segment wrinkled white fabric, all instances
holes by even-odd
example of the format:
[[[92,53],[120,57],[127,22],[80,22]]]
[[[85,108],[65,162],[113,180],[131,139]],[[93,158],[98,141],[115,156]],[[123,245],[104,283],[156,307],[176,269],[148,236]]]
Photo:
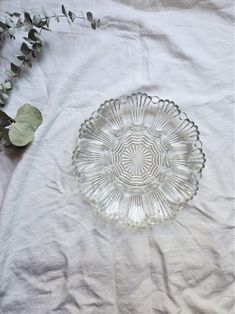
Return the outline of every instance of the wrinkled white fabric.
[[[230,314],[235,311],[234,300],[234,219],[233,210],[235,190],[232,161],[234,142],[234,94],[234,32],[232,28],[234,10],[233,1],[225,0],[165,0],[153,1],[63,0],[64,6],[77,13],[91,11],[101,19],[101,28],[95,32],[83,23],[76,21],[71,27],[62,21],[51,25],[52,33],[43,32],[45,43],[41,56],[33,61],[33,68],[25,71],[15,84],[6,111],[13,116],[21,104],[28,102],[41,109],[44,121],[36,133],[34,142],[22,153],[0,153],[0,314],[115,314]],[[71,165],[71,156],[80,125],[106,99],[128,94],[141,91],[175,101],[199,127],[207,160],[197,196],[168,224],[152,226],[138,230],[101,219],[92,208],[81,200]],[[0,15],[5,11],[39,10],[43,5],[49,12],[60,11],[60,2],[55,0],[0,0]],[[7,40],[0,50],[0,77],[3,78],[5,69],[10,60],[14,61],[19,49],[21,32],[14,41]]]

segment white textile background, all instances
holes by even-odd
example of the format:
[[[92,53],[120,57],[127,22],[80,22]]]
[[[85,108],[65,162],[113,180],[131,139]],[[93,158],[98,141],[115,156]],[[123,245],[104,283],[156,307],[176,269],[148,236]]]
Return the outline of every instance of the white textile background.
[[[234,1],[224,0],[142,0],[112,0],[63,0],[65,7],[77,13],[91,11],[101,19],[101,29],[94,31],[82,23],[75,22],[71,27],[62,21],[58,24],[52,23],[53,32],[44,34],[45,47],[40,58],[34,60],[32,69],[25,72],[15,85],[6,109],[13,117],[19,106],[27,101],[40,108],[43,114],[44,122],[37,131],[33,144],[22,154],[9,155],[0,152],[0,314],[7,314],[169,314],[234,314],[234,264],[232,256],[234,249],[234,182],[232,162],[234,113],[234,33],[232,27],[234,19]],[[207,161],[197,196],[168,224],[137,230],[104,220],[88,205],[83,202],[78,194],[77,183],[71,167],[71,156],[80,124],[106,99],[129,94],[137,91],[142,91],[175,101],[199,127]],[[47,12],[60,11],[60,0],[0,0],[0,16],[6,11],[40,10],[41,6],[47,7]],[[4,77],[4,70],[9,62],[14,59],[19,49],[20,37],[13,42],[8,39],[0,51],[0,78]]]

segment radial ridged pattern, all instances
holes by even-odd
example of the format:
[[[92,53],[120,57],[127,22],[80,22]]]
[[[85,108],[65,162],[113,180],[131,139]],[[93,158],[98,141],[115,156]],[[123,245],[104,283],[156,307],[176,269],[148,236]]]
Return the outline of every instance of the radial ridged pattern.
[[[129,129],[125,135],[124,134],[110,152],[110,163],[117,179],[121,182],[127,185],[127,188],[132,188],[132,186],[138,186],[140,187],[157,180],[158,176],[159,170],[167,167],[167,151],[164,150],[158,137],[154,137],[145,130],[138,130],[133,129]]]
[[[79,182],[79,189],[85,200],[92,204],[103,215],[134,226],[142,226],[148,223],[157,223],[162,222],[170,218],[196,194],[202,169],[205,163],[205,156],[202,149],[197,126],[187,118],[186,114],[182,113],[177,105],[172,102],[143,94],[139,93],[130,96],[108,101],[101,105],[98,111],[93,113],[91,119],[85,120],[81,127],[76,147],[73,154],[73,163]]]

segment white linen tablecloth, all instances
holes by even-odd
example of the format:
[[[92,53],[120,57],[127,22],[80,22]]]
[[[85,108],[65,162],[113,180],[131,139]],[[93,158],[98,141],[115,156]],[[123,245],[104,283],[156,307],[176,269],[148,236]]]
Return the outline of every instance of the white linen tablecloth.
[[[9,103],[4,109],[13,117],[19,106],[27,102],[39,107],[45,120],[36,133],[34,143],[23,153],[0,153],[0,314],[7,314],[130,314],[230,314],[235,312],[234,299],[234,213],[234,165],[232,159],[234,152],[234,32],[232,25],[234,18],[234,2],[227,0],[153,0],[87,1],[63,0],[65,7],[77,13],[91,11],[97,17],[101,18],[101,28],[95,31],[84,23],[76,21],[71,27],[63,21],[51,24],[52,32],[43,32],[45,44],[41,56],[34,60],[32,69],[25,71],[15,84]],[[170,223],[138,230],[101,219],[92,208],[81,200],[71,165],[71,157],[80,124],[107,99],[136,92],[142,91],[175,101],[199,127],[207,160],[198,194]],[[0,17],[6,11],[40,10],[43,5],[49,12],[60,11],[60,1],[52,0],[0,0]],[[7,40],[0,50],[0,77],[4,78],[4,70],[10,61],[14,61],[19,49],[21,32],[14,41]]]

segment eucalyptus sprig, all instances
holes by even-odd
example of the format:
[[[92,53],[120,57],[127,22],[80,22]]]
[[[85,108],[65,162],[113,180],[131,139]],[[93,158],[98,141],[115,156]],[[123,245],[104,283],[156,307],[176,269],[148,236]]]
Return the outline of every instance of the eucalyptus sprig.
[[[93,30],[100,26],[100,19],[94,19],[92,12],[87,12],[85,17],[83,13],[80,17],[71,11],[67,11],[62,4],[61,9],[62,14],[57,14],[49,15],[44,8],[42,10],[42,14],[36,13],[32,15],[28,12],[23,12],[23,19],[21,14],[17,12],[11,13],[7,12],[9,18],[6,19],[5,23],[0,21],[0,41],[3,41],[6,36],[6,33],[9,32],[11,38],[16,38],[13,34],[13,29],[22,28],[27,32],[27,36],[23,37],[24,40],[21,45],[20,49],[20,53],[17,57],[20,63],[11,62],[10,69],[6,70],[6,78],[2,84],[1,82],[0,95],[0,106],[4,107],[9,97],[9,93],[12,88],[12,83],[20,74],[22,70],[25,65],[32,66],[32,59],[36,57],[40,52],[43,46],[43,41],[40,35],[43,30],[47,31],[51,31],[50,27],[50,21],[53,19],[58,22],[63,18],[70,24],[74,22],[77,19],[81,19],[89,23]]]
[[[57,14],[49,15],[44,8],[42,10],[42,14],[36,13],[32,15],[28,12],[20,13],[16,12],[12,13],[6,12],[7,15],[4,22],[0,20],[0,44],[2,44],[7,36],[12,39],[15,39],[14,32],[17,29],[22,29],[27,32],[27,36],[24,36],[20,48],[20,52],[17,56],[18,61],[17,64],[12,62],[10,65],[10,69],[6,70],[6,78],[0,85],[0,106],[4,106],[8,100],[9,94],[12,88],[13,82],[20,74],[25,65],[32,66],[32,59],[36,57],[40,52],[43,46],[43,41],[41,37],[41,31],[52,31],[49,27],[52,19],[59,22],[62,17],[71,25],[76,19],[80,19],[86,21],[94,30],[100,26],[100,19],[94,19],[92,12],[87,12],[85,17],[83,13],[80,17],[73,12],[65,9],[64,5],[62,5],[61,10],[62,14]],[[37,129],[42,122],[42,116],[39,110],[30,104],[24,104],[17,112],[15,119],[8,116],[4,111],[0,110],[0,144],[4,144],[6,146],[15,146],[22,147],[30,143],[33,139],[35,130]]]
[[[80,16],[69,10],[65,9],[63,3],[61,7],[62,14],[55,13],[51,15],[48,14],[45,8],[42,8],[42,13],[37,13],[31,14],[27,11],[22,13],[15,12],[11,13],[6,11],[5,21],[0,21],[0,43],[3,42],[7,35],[11,38],[15,39],[14,32],[15,30],[23,28],[24,31],[28,31],[34,27],[40,29],[49,30],[50,32],[49,25],[51,20],[53,19],[58,22],[59,22],[61,18],[66,18],[66,21],[70,24],[76,20],[76,19],[80,19],[89,22],[92,28],[95,29],[100,26],[100,19],[94,19],[92,12],[87,12],[85,17],[82,11]]]

